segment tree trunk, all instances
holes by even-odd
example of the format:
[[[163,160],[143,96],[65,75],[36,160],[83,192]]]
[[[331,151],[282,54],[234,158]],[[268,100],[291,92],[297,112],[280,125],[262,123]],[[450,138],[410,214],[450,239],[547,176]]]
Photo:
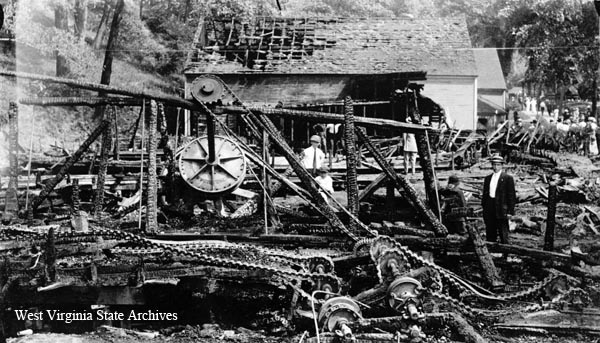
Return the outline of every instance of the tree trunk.
[[[118,0],[111,25],[110,30],[108,41],[106,48],[105,56],[103,66],[100,83],[105,85],[109,85],[112,72],[113,50],[118,36],[118,32],[120,19],[120,15],[123,9],[124,5],[124,0]],[[104,111],[104,107],[96,107],[95,114],[95,118],[99,118],[102,117]],[[106,95],[104,92],[100,91],[98,95],[102,97]]]
[[[87,25],[87,15],[88,13],[87,0],[75,0],[75,11],[74,15],[75,23],[75,34],[77,38],[81,41],[81,40],[85,39],[85,33]]]
[[[55,27],[60,30],[68,30],[68,21],[66,8],[61,4],[57,4],[55,11]],[[56,56],[56,76],[66,76],[69,72],[68,62],[66,58],[61,54],[59,50],[56,50],[55,54]]]
[[[143,6],[144,0],[140,0],[139,9],[139,18],[142,19],[143,11]]]
[[[191,0],[186,0],[185,3],[183,17],[183,23],[186,23],[188,19],[189,14],[191,6]]]
[[[110,79],[112,71],[113,51],[114,47],[115,47],[119,29],[119,25],[121,17],[121,13],[124,7],[124,0],[118,0],[111,25],[110,30],[109,36],[106,49],[105,57],[103,65],[103,70],[100,83],[106,85],[110,84]]]
[[[111,0],[105,0],[102,16],[93,42],[93,49],[100,49],[106,33],[107,27],[110,11],[110,6]]]

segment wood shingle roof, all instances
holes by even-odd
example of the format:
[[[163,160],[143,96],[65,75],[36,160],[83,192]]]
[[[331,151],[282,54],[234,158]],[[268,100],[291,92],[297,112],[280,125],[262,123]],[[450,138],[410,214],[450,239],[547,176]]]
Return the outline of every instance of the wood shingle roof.
[[[189,54],[185,74],[215,73],[324,74],[381,74],[424,71],[431,75],[477,76],[477,71],[465,18],[418,19],[310,18],[282,18],[264,17],[254,19],[250,22],[241,22],[234,19],[205,19],[198,33],[194,52]]]

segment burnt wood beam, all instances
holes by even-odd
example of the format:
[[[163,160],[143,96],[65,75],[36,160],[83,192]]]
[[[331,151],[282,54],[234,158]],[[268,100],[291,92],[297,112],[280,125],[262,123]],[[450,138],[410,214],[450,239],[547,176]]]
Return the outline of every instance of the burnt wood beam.
[[[482,238],[476,226],[471,223],[465,223],[465,227],[474,246],[474,249],[478,257],[479,261],[484,273],[486,279],[492,287],[496,288],[505,285],[501,278],[490,254],[487,248],[486,242]]]
[[[143,100],[139,98],[121,97],[111,97],[89,96],[85,96],[81,97],[32,97],[20,98],[19,102],[24,105],[47,106],[86,106],[93,107],[110,105],[113,106],[141,106]]]
[[[248,109],[256,113],[260,113],[269,116],[275,116],[312,121],[335,123],[344,123],[345,119],[344,115],[332,113],[328,113],[316,111],[297,110],[266,107],[255,107],[249,106]],[[392,130],[397,130],[403,132],[415,133],[422,132],[426,130],[438,131],[431,127],[418,124],[406,123],[393,120],[376,118],[362,117],[355,117],[355,125],[363,127],[386,128]],[[247,109],[237,106],[223,106],[218,109],[228,113],[237,114],[246,113]]]
[[[148,151],[149,157],[147,192],[146,233],[155,234],[158,228],[157,217],[157,213],[158,209],[157,204],[157,182],[158,184],[157,175],[156,164],[157,144],[157,104],[153,99],[150,104],[148,127]]]
[[[344,102],[345,132],[345,140],[347,153],[346,164],[347,200],[347,206],[350,213],[355,216],[358,216],[359,209],[358,194],[357,171],[358,158],[357,153],[354,120],[354,112],[352,104],[352,99],[347,96]],[[356,230],[356,225],[351,221],[350,226],[351,230]]]
[[[82,156],[86,152],[90,146],[110,125],[110,121],[106,120],[103,120],[100,125],[96,128],[77,150],[62,166],[56,175],[47,183],[45,185],[38,197],[33,200],[31,204],[31,209],[33,210],[37,209],[48,196],[60,181],[64,178],[68,171]]]
[[[178,107],[195,110],[200,110],[200,106],[191,101],[182,98],[176,95],[161,94],[154,92],[135,90],[82,81],[65,78],[36,74],[4,70],[0,70],[0,76],[11,77],[46,82],[63,84],[78,88],[103,92],[107,94],[118,94],[137,98],[154,99],[163,103]]]
[[[546,224],[544,246],[544,250],[549,251],[554,251],[554,234],[556,222],[556,218],[557,194],[557,182],[551,182],[549,186],[548,196],[548,200],[547,219]]]
[[[431,210],[438,218],[440,217],[439,208],[439,202],[435,184],[436,182],[435,173],[431,158],[430,145],[429,147],[428,137],[423,130],[422,132],[415,133],[415,137],[419,157],[419,161],[423,174],[424,183],[429,205]],[[418,90],[416,90],[409,94],[408,104],[409,102],[408,113],[414,123],[421,123],[421,116],[417,104]]]
[[[372,142],[366,134],[360,127],[355,129],[357,136],[367,149],[371,153],[386,175],[393,182],[395,186],[400,192],[404,192],[405,196],[409,202],[421,216],[422,220],[430,227],[431,227],[437,236],[445,236],[449,233],[446,228],[435,214],[427,206],[419,197],[413,186],[402,176],[397,174],[389,163],[385,159],[379,150],[376,149]]]

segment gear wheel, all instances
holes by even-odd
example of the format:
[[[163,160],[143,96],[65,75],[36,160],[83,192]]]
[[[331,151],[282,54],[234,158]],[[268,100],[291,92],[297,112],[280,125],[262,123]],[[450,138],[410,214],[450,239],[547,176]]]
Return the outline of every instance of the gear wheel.
[[[233,103],[233,98],[226,89],[222,81],[221,80],[210,75],[203,75],[198,77],[192,82],[191,89],[191,94],[196,101],[206,104],[215,104],[220,102],[223,105],[227,105]]]

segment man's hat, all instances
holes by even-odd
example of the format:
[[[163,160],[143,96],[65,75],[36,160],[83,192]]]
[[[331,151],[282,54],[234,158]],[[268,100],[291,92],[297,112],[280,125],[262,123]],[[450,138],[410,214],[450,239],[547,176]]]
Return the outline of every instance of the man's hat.
[[[450,175],[452,176],[449,176],[448,181],[449,184],[458,184],[460,182],[458,176],[454,175]]]
[[[329,171],[328,167],[324,166],[323,166],[319,168],[318,171],[320,173],[328,173]]]
[[[492,164],[497,163],[504,163],[504,161],[503,157],[498,154],[494,154],[490,159],[490,161]]]
[[[321,141],[321,140],[320,136],[317,135],[313,135],[312,137],[311,135],[310,142],[315,142],[320,143]]]

